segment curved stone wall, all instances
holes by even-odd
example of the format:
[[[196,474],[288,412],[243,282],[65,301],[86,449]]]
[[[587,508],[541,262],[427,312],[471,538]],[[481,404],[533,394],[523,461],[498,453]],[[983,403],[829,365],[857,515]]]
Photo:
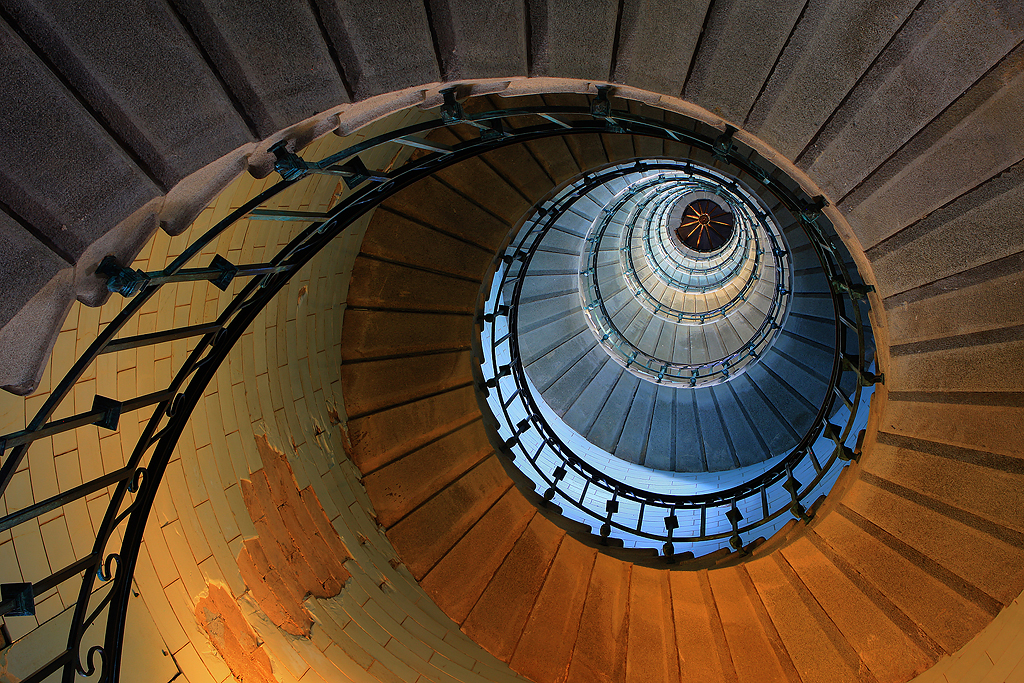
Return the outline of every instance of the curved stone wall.
[[[366,474],[371,501],[390,510],[385,525],[398,552],[435,599],[477,642],[535,680],[587,680],[603,672],[614,680],[674,680],[694,676],[708,680],[823,680],[829,678],[903,681],[957,650],[1015,598],[1022,580],[1015,511],[990,501],[1011,496],[999,479],[962,469],[964,453],[903,440],[896,456],[882,444],[897,445],[880,424],[889,418],[886,389],[879,390],[859,466],[852,467],[809,525],[792,527],[745,559],[722,557],[712,564],[671,572],[651,559],[628,554],[590,564],[592,540],[570,528],[568,535],[541,515],[530,516],[491,457],[466,459],[473,450],[433,451],[428,434],[449,434],[454,441],[470,439],[471,430],[437,407],[460,383],[428,383],[411,394],[368,379],[361,368],[342,366],[347,399],[361,404],[360,422],[396,420],[402,406],[419,405],[428,422],[401,429],[403,447],[387,447],[370,438],[354,446],[357,463]],[[402,367],[439,357],[420,350],[418,362],[406,354],[399,362],[386,345],[375,350],[374,375],[398,377]],[[410,318],[409,306],[357,274],[352,290],[374,293],[375,306],[394,311],[391,317]],[[955,502],[940,503],[936,490],[968,474],[971,485],[959,485]],[[411,189],[389,201],[392,212],[401,213],[423,196]],[[406,484],[422,471],[438,472],[428,486],[412,488]],[[389,234],[394,228],[382,214],[369,233]],[[446,337],[427,348],[438,355],[452,342]],[[451,230],[448,217],[433,217],[437,231]],[[1013,466],[997,457],[983,466],[991,470]],[[707,660],[685,659],[686,653],[708,651]],[[457,308],[460,297],[453,289],[445,300]],[[618,606],[606,604],[607,595],[621,596]],[[498,171],[507,160],[486,162]],[[385,278],[392,271],[382,267],[374,275]],[[968,559],[986,556],[985,567]],[[397,329],[416,330],[409,320]],[[915,458],[918,468],[903,465]]]
[[[341,333],[349,280],[368,217],[337,240],[279,294],[235,347],[200,402],[168,468],[148,526],[134,583],[136,596],[128,624],[122,681],[212,680],[333,681],[453,680],[505,683],[519,678],[459,631],[418,586],[384,537],[357,470],[345,454],[350,445],[339,371],[342,361]],[[7,504],[20,507],[123,463],[141,429],[138,414],[124,414],[116,434],[91,428],[34,444],[26,466],[16,475]],[[105,492],[16,529],[0,546],[5,580],[37,580],[88,549],[109,497]],[[39,597],[37,617],[9,617],[6,621],[16,644],[4,653],[5,668],[14,681],[48,659],[66,636],[65,626],[80,583],[74,579]],[[153,390],[166,380],[191,346],[183,339],[123,355],[102,357],[77,387],[115,397]],[[26,399],[4,395],[4,431],[10,431],[43,400],[82,346],[121,306],[119,296],[98,310],[76,304],[59,338],[42,387]],[[236,179],[181,236],[156,235],[132,267],[157,270],[224,215],[277,180]],[[232,294],[201,283],[163,291],[123,334],[146,333],[176,323],[195,324]],[[243,220],[216,243],[217,251],[242,264],[268,257],[306,223]],[[269,207],[323,212],[347,192],[341,179],[324,175],[294,186]],[[328,136],[302,151],[315,160],[374,134],[431,115],[414,108],[344,138]],[[387,165],[400,146],[369,156],[367,163]],[[83,398],[58,414],[81,410]]]

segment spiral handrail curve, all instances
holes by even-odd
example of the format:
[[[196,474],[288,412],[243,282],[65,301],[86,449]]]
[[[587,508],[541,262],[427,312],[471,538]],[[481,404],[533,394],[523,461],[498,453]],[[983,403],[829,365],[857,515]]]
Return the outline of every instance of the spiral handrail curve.
[[[98,271],[108,279],[108,289],[129,298],[120,312],[103,329],[57,385],[23,430],[0,435],[0,496],[6,491],[32,443],[40,438],[93,425],[116,431],[120,414],[146,409],[153,410],[126,464],[71,489],[0,516],[0,530],[8,530],[109,486],[115,486],[90,554],[29,583],[6,584],[0,614],[10,617],[34,613],[34,596],[81,576],[81,586],[64,647],[21,683],[40,683],[56,672],[67,683],[79,676],[105,682],[119,680],[131,583],[146,524],[169,459],[204,390],[238,340],[264,307],[307,262],[364,214],[409,185],[437,171],[493,149],[547,137],[593,133],[644,135],[678,141],[717,153],[729,163],[770,183],[770,173],[734,148],[727,136],[713,139],[677,125],[616,110],[609,101],[610,88],[602,85],[591,107],[545,106],[502,109],[467,115],[455,97],[455,88],[445,90],[439,118],[379,134],[319,161],[306,161],[280,143],[271,148],[282,180],[239,207],[198,238],[163,270],[143,274],[108,259]],[[267,262],[237,265],[218,255],[207,267],[185,267],[227,229],[298,181],[323,173],[344,177],[354,192],[304,229]],[[118,401],[96,394],[91,409],[63,419],[50,419],[97,357],[183,337],[196,339],[196,344],[167,386],[157,391]],[[148,335],[114,338],[162,287],[204,280],[224,289],[237,277],[249,280],[216,317],[207,323],[176,327]],[[478,128],[480,136],[445,149],[439,146],[425,156],[388,171],[368,170],[359,160],[359,154],[384,144],[406,145],[435,129],[462,124]],[[841,259],[832,258],[834,251],[823,235],[815,250],[835,285],[833,298],[839,311],[840,296],[857,291]],[[849,322],[859,332],[859,355],[847,364],[863,378],[864,339],[861,313],[855,302]],[[789,206],[809,217],[821,206],[778,186]],[[85,646],[86,634],[104,612],[107,622],[99,645]],[[122,529],[120,546],[115,553],[107,550],[116,529]],[[542,122],[514,129],[508,122],[528,117]],[[841,372],[837,331],[837,360],[833,370],[833,385]],[[838,443],[846,442],[850,423],[835,434]],[[645,496],[645,492],[620,489],[621,495]],[[482,387],[489,381],[477,367]],[[851,406],[861,400],[858,386]],[[817,232],[812,219],[804,229]]]

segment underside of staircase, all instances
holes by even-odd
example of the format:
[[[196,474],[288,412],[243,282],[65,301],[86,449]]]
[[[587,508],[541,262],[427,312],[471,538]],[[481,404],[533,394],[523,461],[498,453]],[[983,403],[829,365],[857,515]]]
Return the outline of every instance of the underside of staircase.
[[[536,158],[524,144],[459,165],[388,200],[371,222],[353,279],[342,346],[345,357],[342,373],[355,461],[389,539],[429,595],[468,635],[517,671],[536,681],[819,680],[905,681],[963,644],[1024,587],[1023,548],[979,533],[959,511],[938,506],[918,491],[922,481],[898,463],[908,458],[935,457],[898,448],[885,433],[856,469],[847,472],[810,524],[793,524],[738,564],[739,554],[722,551],[699,567],[672,567],[644,552],[610,551],[584,531],[556,523],[539,509],[540,497],[516,488],[489,443],[473,393],[469,351],[476,300],[475,285],[490,262],[496,242],[544,191],[514,186],[515,170]],[[793,304],[799,327],[777,345],[773,362],[790,364],[770,374],[783,382],[813,359],[814,324],[833,334],[815,315],[825,284],[800,286]],[[558,139],[543,151],[564,174],[547,177],[549,189],[587,166],[627,158],[630,149],[610,149],[599,136],[579,136],[572,147]],[[942,548],[958,547],[956,561],[927,542],[938,523],[943,532]],[[795,243],[797,273],[811,284],[815,275]],[[1000,549],[998,566],[973,562],[973,557],[993,558],[994,542]],[[405,226],[414,221],[423,242],[412,242]],[[639,382],[613,363],[618,382]],[[623,421],[630,411],[618,407],[608,413]],[[723,419],[721,431],[736,429],[737,421]],[[402,239],[401,254],[386,248]],[[419,259],[438,248],[445,256]],[[999,524],[1001,539],[1013,526]],[[553,280],[566,273],[543,271]]]

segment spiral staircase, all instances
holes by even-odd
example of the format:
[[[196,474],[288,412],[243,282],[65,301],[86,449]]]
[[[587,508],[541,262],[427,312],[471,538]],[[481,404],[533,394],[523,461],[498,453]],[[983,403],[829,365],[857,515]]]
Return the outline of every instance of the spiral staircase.
[[[612,681],[1013,680],[1018,595],[1024,583],[1019,495],[1019,319],[1020,241],[1011,227],[1019,209],[1020,8],[1008,3],[923,3],[870,11],[862,7],[681,5],[642,14],[631,6],[478,8],[471,3],[428,3],[422,15],[314,4],[219,13],[197,2],[79,12],[57,3],[3,3],[10,130],[0,187],[5,230],[4,384],[30,397],[5,400],[3,610],[16,642],[3,655],[7,678],[139,675],[168,658],[183,681],[246,679],[246,660],[279,681]],[[523,448],[542,419],[596,447],[613,467],[705,482],[730,495],[701,499],[729,522],[688,536],[667,522],[687,495],[672,499],[653,542],[630,547],[614,504],[580,517],[560,486],[572,476],[531,479]],[[672,241],[681,196],[711,201],[714,191],[664,188],[605,212],[619,194],[682,159],[739,181],[778,230],[740,231],[707,261]],[[520,261],[520,242],[574,183],[619,174],[582,194]],[[489,402],[514,380],[544,401],[522,429]],[[134,60],[106,60],[102,37],[132,23],[144,21],[165,44],[123,41]],[[89,550],[108,499],[121,530],[109,533],[129,562]],[[69,642],[62,617],[98,605],[104,583],[137,611],[75,615]],[[309,165],[337,152],[321,135],[336,128],[363,161]],[[739,505],[735,488],[754,471],[765,512]],[[43,124],[56,112],[74,123],[53,155]],[[375,158],[367,121],[376,135],[422,125]],[[294,519],[306,519],[344,565],[331,565]],[[853,399],[884,372],[866,424]],[[129,457],[137,438],[157,445],[144,475]],[[193,219],[243,167],[282,186],[244,179]],[[497,329],[522,356],[489,357]],[[663,122],[673,135],[630,126],[630,116]],[[93,310],[108,287],[132,296]],[[514,136],[539,122],[566,133]],[[96,329],[112,351],[89,356]],[[257,539],[269,564],[247,567]],[[199,235],[226,216],[229,224],[200,245]],[[98,364],[60,374],[79,355]],[[820,244],[847,244],[823,262]],[[155,403],[154,421],[128,416]],[[778,324],[750,346],[764,319]],[[380,204],[361,223],[363,198]],[[209,327],[220,305],[229,324]],[[464,81],[460,90],[418,83]],[[214,94],[194,108],[197,86]],[[204,263],[175,276],[191,256]],[[511,271],[517,292],[499,286]],[[91,169],[84,183],[68,169]]]
[[[830,315],[817,330],[819,319],[792,317],[778,341],[764,334],[777,331],[788,307],[773,299],[787,287],[777,281],[773,253],[751,239],[740,240],[707,271],[684,273],[679,265],[639,268],[631,279],[632,259],[646,237],[622,235],[624,225],[645,220],[625,209],[622,216],[609,215],[609,222],[620,230],[604,231],[592,250],[595,272],[589,292],[594,300],[581,300],[579,289],[564,280],[575,278],[577,261],[591,235],[566,233],[561,221],[555,223],[530,263],[518,308],[519,344],[528,375],[547,403],[592,444],[638,464],[680,471],[719,470],[754,464],[770,457],[768,443],[779,453],[788,436],[803,432],[816,410],[831,372],[834,326]],[[681,425],[674,446],[659,453],[660,466],[635,450],[649,443],[654,406],[659,393],[662,410],[675,415],[695,415],[696,426]],[[829,286],[819,267],[794,277],[786,298],[830,297]],[[675,391],[669,383],[673,380],[686,387],[709,381],[735,380],[716,391]],[[752,425],[742,412],[774,416],[781,406],[785,420]],[[595,224],[605,207],[592,202],[591,212],[576,210],[570,215]],[[667,215],[645,229],[664,239],[669,234]],[[608,330],[623,348],[598,349],[598,340]],[[814,410],[789,414],[790,401],[810,405]],[[628,369],[635,364],[656,381],[644,382]],[[811,250],[807,241],[794,247],[774,247],[779,260],[787,249]],[[759,359],[759,367],[738,377],[745,361]],[[634,351],[648,358],[680,363],[678,368],[658,361],[637,362]],[[714,361],[733,355],[731,365],[715,368]],[[603,316],[598,322],[584,312],[583,305]],[[630,264],[619,263],[622,249],[629,249]],[[746,346],[755,354],[735,354]],[[768,252],[770,264],[759,261]],[[621,181],[641,182],[626,175]]]

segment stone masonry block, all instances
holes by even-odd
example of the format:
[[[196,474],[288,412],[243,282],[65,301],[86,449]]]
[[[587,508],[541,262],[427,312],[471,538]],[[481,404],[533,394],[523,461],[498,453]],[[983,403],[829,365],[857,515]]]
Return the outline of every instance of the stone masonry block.
[[[57,253],[69,261],[77,261],[89,245],[147,201],[159,195],[159,190],[117,145],[20,39],[6,24],[0,24],[0,60],[5,66],[0,75],[0,95],[7,104],[0,111],[0,129],[7,131],[0,141],[0,200],[17,215],[37,229]]]
[[[429,84],[440,80],[440,68],[436,61],[427,15],[424,7],[399,0],[316,0],[327,31],[341,59],[346,78],[356,100],[423,84]]]
[[[11,14],[77,90],[135,152],[167,191],[178,181],[252,139],[252,135],[168,4],[151,0],[128,0],[116,3],[92,3],[86,6],[55,0],[32,2],[21,0],[9,4]],[[118,45],[118,58],[112,58],[111,45]]]

